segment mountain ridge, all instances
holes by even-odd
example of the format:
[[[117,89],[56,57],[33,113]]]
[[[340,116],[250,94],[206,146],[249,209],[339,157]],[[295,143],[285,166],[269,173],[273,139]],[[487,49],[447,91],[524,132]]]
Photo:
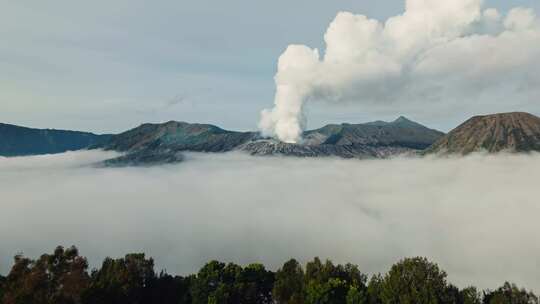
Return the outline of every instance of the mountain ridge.
[[[386,122],[355,124],[339,124],[327,125],[321,128],[304,132],[303,141],[298,144],[283,143],[269,138],[264,138],[257,132],[245,132],[229,131],[213,125],[172,121],[160,124],[145,124],[114,136],[106,143],[95,147],[123,152],[127,154],[108,163],[112,165],[135,164],[141,161],[145,164],[152,163],[168,163],[182,160],[180,152],[188,151],[197,152],[227,152],[235,150],[246,152],[252,155],[281,155],[311,157],[336,156],[346,158],[383,158],[398,154],[411,153],[428,147],[445,133],[431,129],[402,117],[390,122]]]
[[[243,132],[227,130],[211,124],[191,123],[180,121],[170,121],[163,123],[144,123],[137,127],[115,135],[97,135],[89,132],[49,129],[36,129],[0,123],[0,156],[18,156],[57,153],[73,150],[88,149],[101,149],[122,152],[123,156],[103,162],[108,166],[150,165],[179,162],[184,159],[183,152],[219,152],[239,151],[253,155],[277,155],[307,157],[376,158],[386,158],[398,155],[455,154],[464,155],[475,152],[484,151],[495,153],[503,151],[518,152],[540,151],[540,117],[524,112],[510,112],[487,115],[477,115],[464,122],[447,134],[430,128],[401,116],[389,122],[379,120],[371,122],[356,124],[347,123],[337,124],[329,124],[317,129],[304,131],[301,143],[296,144],[284,143],[272,138],[262,137],[259,132],[247,131]]]
[[[30,128],[11,124],[0,123],[0,156],[8,157],[59,153],[82,149],[105,142],[110,139],[112,135],[106,134],[100,135],[88,132],[66,130]]]

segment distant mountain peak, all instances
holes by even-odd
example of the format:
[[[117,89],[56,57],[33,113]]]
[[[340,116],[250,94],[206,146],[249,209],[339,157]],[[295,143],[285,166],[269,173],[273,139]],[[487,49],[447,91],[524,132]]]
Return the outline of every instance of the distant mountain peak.
[[[398,118],[392,121],[388,121],[378,120],[366,123],[364,124],[368,125],[377,126],[400,125],[419,126],[426,127],[421,124],[409,119],[404,116],[399,116]]]
[[[523,112],[511,112],[488,115],[474,116],[453,130],[430,147],[426,152],[428,153],[451,154],[467,154],[480,151],[495,152],[505,151],[518,152],[540,151],[540,118],[534,115]]]
[[[393,121],[393,123],[417,123],[409,119],[404,116],[399,116],[398,118]]]

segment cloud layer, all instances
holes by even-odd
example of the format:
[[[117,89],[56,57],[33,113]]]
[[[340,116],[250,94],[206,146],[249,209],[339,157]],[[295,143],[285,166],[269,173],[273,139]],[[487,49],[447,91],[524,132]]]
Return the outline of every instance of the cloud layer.
[[[537,270],[540,262],[540,228],[537,184],[540,179],[540,155],[473,156],[455,159],[401,159],[367,161],[332,159],[260,158],[239,154],[210,155],[189,154],[187,161],[178,165],[150,168],[105,169],[88,167],[92,162],[112,156],[101,152],[78,152],[52,156],[0,159],[0,192],[2,196],[0,218],[0,273],[7,273],[13,255],[20,251],[32,257],[51,250],[58,244],[78,245],[94,266],[107,255],[119,256],[129,252],[145,252],[157,259],[158,267],[180,274],[193,272],[210,258],[245,263],[260,261],[275,269],[291,256],[305,260],[318,256],[340,262],[353,262],[369,273],[384,272],[398,259],[409,256],[428,256],[449,272],[451,280],[462,286],[473,284],[494,288],[507,279],[532,289],[540,286]]]
[[[366,105],[393,107],[404,103],[419,110],[444,110],[462,108],[465,104],[486,102],[490,105],[504,103],[518,107],[520,103],[527,103],[539,96],[537,88],[540,82],[538,57],[540,53],[540,23],[533,10],[519,7],[504,14],[493,8],[483,8],[483,0],[459,0],[442,2],[437,0],[407,0],[405,12],[383,22],[347,12],[340,12],[328,28],[324,38],[326,48],[323,57],[319,52],[304,45],[290,45],[279,59],[277,73],[275,77],[276,87],[275,105],[272,110],[263,110],[259,126],[266,135],[275,136],[286,142],[299,142],[306,123],[304,112],[305,103],[312,100],[323,100],[329,102],[360,102]]]

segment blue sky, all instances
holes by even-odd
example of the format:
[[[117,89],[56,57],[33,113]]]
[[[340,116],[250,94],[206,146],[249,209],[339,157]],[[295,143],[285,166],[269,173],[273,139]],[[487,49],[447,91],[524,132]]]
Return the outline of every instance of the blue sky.
[[[297,43],[322,48],[324,31],[337,12],[345,10],[383,20],[403,11],[404,0],[368,1],[363,0],[293,1],[254,1],[242,0],[220,1],[123,1],[21,1],[4,1],[0,15],[0,106],[0,122],[39,127],[88,130],[98,132],[119,132],[146,122],[174,120],[211,123],[230,129],[256,129],[260,110],[272,106],[274,91],[273,79],[277,59],[289,43]],[[333,122],[361,122],[380,119],[389,120],[403,114],[437,128],[447,130],[471,113],[449,117],[438,113],[423,113],[400,111],[371,112],[358,106],[336,107],[314,105],[307,110],[310,114],[309,126],[314,127]],[[540,2],[536,0],[486,0],[486,7],[495,7],[504,12],[512,7],[525,6],[540,11]]]

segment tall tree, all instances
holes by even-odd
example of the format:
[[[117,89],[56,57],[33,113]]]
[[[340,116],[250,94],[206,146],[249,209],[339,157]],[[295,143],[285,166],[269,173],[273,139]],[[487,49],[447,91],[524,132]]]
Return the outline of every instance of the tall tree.
[[[79,256],[77,248],[73,247],[65,249],[59,246],[55,250],[53,254],[44,254],[38,260],[34,261],[19,255],[15,257],[15,262],[6,280],[5,285],[4,304],[30,303],[41,304],[76,304],[81,303],[81,293],[89,285],[89,277],[87,271],[88,264],[86,258]]]
[[[204,304],[218,301],[215,294],[217,290],[221,288],[220,293],[223,293],[223,287],[221,285],[224,279],[224,274],[225,264],[217,261],[211,261],[201,268],[191,284],[191,292],[193,304]],[[219,297],[224,296],[220,294]]]
[[[302,267],[295,259],[291,259],[284,264],[283,267],[276,272],[276,279],[272,294],[275,302],[281,304],[303,304],[305,301],[305,296],[304,273]]]
[[[368,297],[366,291],[359,290],[357,287],[351,286],[347,294],[346,301],[347,304],[365,304],[369,303],[368,301]]]
[[[310,304],[315,303],[319,304],[328,303],[345,303],[349,297],[351,301],[356,302],[366,298],[366,276],[360,272],[357,266],[351,264],[341,265],[335,265],[328,259],[323,265],[319,258],[315,258],[312,262],[308,262],[306,266],[305,283],[306,281],[306,303]]]
[[[424,258],[417,257],[405,259],[392,266],[390,271],[384,278],[382,289],[382,297],[383,303],[394,304],[394,303],[407,304],[426,304],[447,303],[447,290],[446,273],[439,269],[438,265],[430,262]]]
[[[38,278],[34,267],[34,261],[21,255],[14,256],[14,263],[6,279],[3,299],[2,303],[7,304],[21,304],[26,303],[47,304],[47,291],[48,287],[43,277]]]
[[[514,284],[506,282],[503,286],[494,291],[489,291],[485,292],[484,296],[483,303],[488,304],[539,304],[539,299],[534,293],[526,291],[525,289],[520,289]]]
[[[148,288],[156,278],[153,259],[146,259],[144,254],[128,254],[124,258],[116,259],[106,258],[103,263],[101,268],[92,272],[91,279],[91,283],[88,289],[84,294],[84,303],[93,304],[109,304],[118,303],[135,304],[144,303],[144,299]]]
[[[51,283],[53,289],[52,296],[53,303],[81,303],[80,296],[83,290],[87,288],[89,283],[89,276],[87,272],[88,265],[87,258],[79,256],[77,247],[71,247],[64,250],[62,247],[57,247],[53,255],[45,255],[37,262],[40,263],[44,262],[50,277]]]
[[[191,288],[191,292],[193,303],[211,303],[234,304],[238,303],[247,304],[259,304],[272,303],[272,296],[271,292],[274,284],[274,275],[271,271],[267,271],[262,264],[253,264],[249,265],[244,268],[232,263],[226,264],[216,261],[212,261],[203,267],[192,281]]]
[[[478,288],[470,286],[472,287],[463,288],[460,292],[460,298],[461,302],[459,303],[468,304],[481,304],[482,302],[480,291],[479,293],[477,289]]]
[[[383,276],[382,278],[381,274],[376,274],[378,275],[373,275],[368,284],[367,291],[368,299],[368,303],[371,304],[382,304],[383,280],[384,282]]]
[[[237,289],[240,296],[240,303],[251,304],[268,304],[272,303],[272,289],[274,285],[274,273],[265,269],[264,265],[260,264],[250,264],[242,270],[235,284],[235,288]]]

